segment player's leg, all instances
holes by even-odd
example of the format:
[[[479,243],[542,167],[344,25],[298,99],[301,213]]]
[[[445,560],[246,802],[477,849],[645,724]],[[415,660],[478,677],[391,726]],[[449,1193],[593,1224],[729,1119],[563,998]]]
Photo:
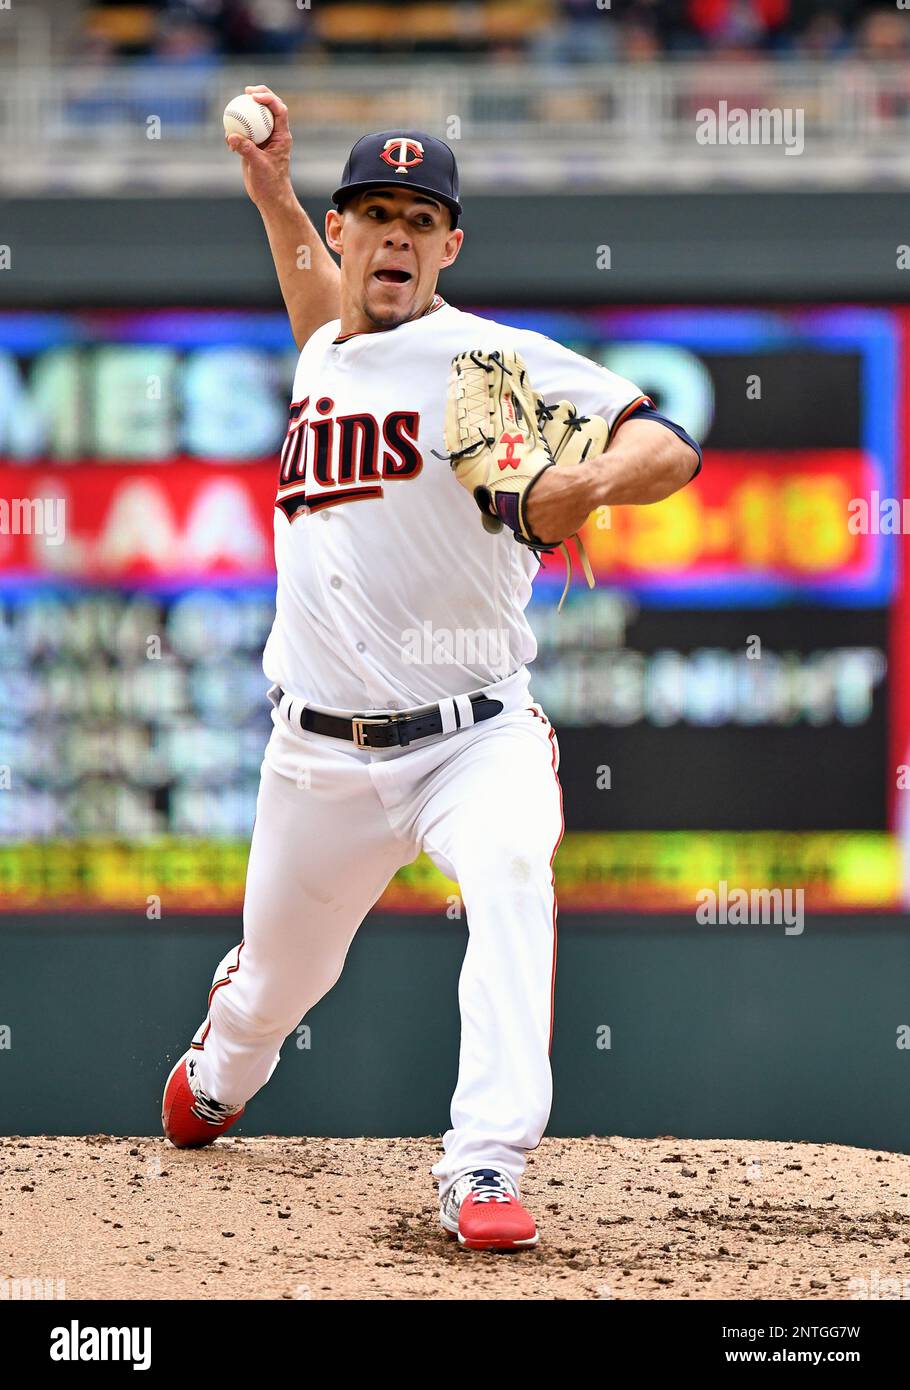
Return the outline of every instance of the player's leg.
[[[266,761],[263,768],[246,882],[243,943],[230,952],[215,973],[207,1016],[192,1044],[200,1083],[207,1095],[229,1105],[245,1102],[266,1082],[277,1064],[281,1043],[337,979],[358,926],[399,866],[416,855],[392,830],[370,780],[368,761],[313,736],[307,741],[297,777],[284,776]],[[288,734],[276,730],[270,748],[278,742],[286,756],[281,765],[287,771]]]
[[[549,1117],[553,1089],[549,1062],[556,946],[556,910],[552,863],[563,829],[556,736],[539,707],[505,715],[471,733],[438,771],[435,787],[417,822],[422,845],[437,865],[459,882],[470,936],[460,978],[461,1041],[458,1080],[452,1103],[452,1126],[444,1138],[445,1156],[433,1169],[443,1193],[458,1175],[478,1166],[500,1168],[517,1184],[525,1165],[525,1153],[538,1144]]]

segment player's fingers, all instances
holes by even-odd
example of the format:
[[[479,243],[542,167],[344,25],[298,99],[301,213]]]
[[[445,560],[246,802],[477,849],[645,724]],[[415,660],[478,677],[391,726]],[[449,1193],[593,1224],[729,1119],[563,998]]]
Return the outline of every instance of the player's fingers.
[[[258,149],[252,140],[233,133],[225,135],[226,142],[230,149],[234,152],[244,157],[248,157]]]
[[[288,109],[285,103],[269,88],[263,85],[257,86],[246,86],[245,92],[261,104],[268,107],[277,121],[287,117]]]

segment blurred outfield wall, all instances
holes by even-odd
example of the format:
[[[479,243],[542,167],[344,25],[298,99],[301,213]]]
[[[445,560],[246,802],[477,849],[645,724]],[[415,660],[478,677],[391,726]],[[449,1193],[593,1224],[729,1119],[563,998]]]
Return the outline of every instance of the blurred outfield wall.
[[[896,1047],[898,1029],[910,1029],[910,945],[904,917],[809,918],[803,935],[787,936],[779,926],[696,927],[690,918],[570,915],[561,917],[553,1052],[555,1099],[549,1133],[810,1140],[910,1152],[910,1112],[906,1103],[910,1052]],[[186,919],[150,923],[138,915],[26,919],[4,924],[0,1019],[9,1029],[9,1047],[0,1051],[0,1133],[157,1133],[163,1080],[202,1018],[211,972],[239,935],[237,919]],[[437,917],[372,914],[355,938],[342,979],[284,1046],[278,1069],[239,1127],[240,1134],[442,1134],[457,1070],[457,977],[465,940],[465,926]]]
[[[724,191],[713,194],[683,194],[657,189],[648,193],[475,196],[464,190],[466,243],[456,265],[442,275],[440,288],[453,302],[598,304],[741,300],[745,302],[876,300],[899,302],[910,298],[910,270],[899,268],[899,248],[910,240],[903,192]],[[12,268],[3,275],[3,306],[58,307],[68,304],[197,304],[270,306],[281,301],[259,214],[244,196],[98,198],[6,198],[0,213],[2,240],[12,248]],[[302,199],[317,227],[322,228],[332,186],[327,183],[324,197]]]

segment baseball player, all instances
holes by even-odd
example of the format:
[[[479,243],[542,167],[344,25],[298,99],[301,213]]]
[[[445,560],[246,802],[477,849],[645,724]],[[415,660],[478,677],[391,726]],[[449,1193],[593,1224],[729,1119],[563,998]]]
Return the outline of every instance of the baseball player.
[[[438,274],[456,260],[463,242],[457,164],[449,146],[422,131],[400,130],[365,135],[353,146],[325,221],[325,245],[292,192],[287,108],[266,86],[246,89],[274,115],[274,132],[263,146],[230,134],[227,145],[241,157],[246,188],[262,216],[300,355],[275,498],[276,616],[263,658],[274,725],[264,756],[246,883],[242,941],[216,969],[205,1019],[165,1084],[164,1133],[178,1147],[202,1146],[228,1130],[277,1066],[282,1042],[337,980],[355,932],[396,871],[423,852],[459,886],[470,932],[459,985],[461,1036],[458,1078],[436,1175],[442,1227],[467,1248],[512,1250],[537,1244],[538,1228],[518,1196],[526,1154],[540,1142],[550,1111],[556,920],[553,861],[564,829],[557,735],[528,687],[536,643],[524,614],[541,555],[572,536],[599,505],[654,503],[688,483],[702,464],[698,445],[629,382],[543,336],[461,312],[437,293]]]

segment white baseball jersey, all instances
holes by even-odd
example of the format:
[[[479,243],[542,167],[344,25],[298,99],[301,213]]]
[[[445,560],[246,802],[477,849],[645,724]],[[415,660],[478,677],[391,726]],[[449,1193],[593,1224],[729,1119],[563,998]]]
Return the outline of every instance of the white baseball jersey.
[[[267,677],[311,705],[347,712],[401,710],[480,689],[522,668],[536,656],[536,642],[524,613],[540,561],[506,529],[496,536],[484,531],[474,499],[461,487],[444,457],[444,422],[451,358],[466,350],[515,350],[524,358],[532,385],[549,403],[568,398],[584,413],[597,413],[613,425],[645,398],[636,385],[538,333],[506,326],[456,309],[437,296],[426,314],[392,329],[340,337],[338,319],[319,328],[302,349],[295,377],[289,430],[282,453],[275,512],[276,616],[262,662]]]

